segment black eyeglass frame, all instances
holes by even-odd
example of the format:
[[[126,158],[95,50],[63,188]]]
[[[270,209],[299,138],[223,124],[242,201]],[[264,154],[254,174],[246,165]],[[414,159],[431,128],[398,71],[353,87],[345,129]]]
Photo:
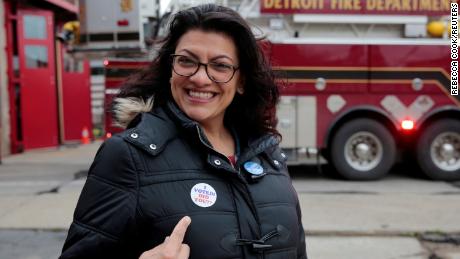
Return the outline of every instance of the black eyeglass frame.
[[[218,81],[214,79],[209,75],[208,70],[208,66],[210,63],[214,63],[216,62],[203,63],[187,56],[185,55],[175,54],[171,54],[170,56],[172,60],[171,65],[174,72],[175,73],[178,75],[186,77],[190,77],[196,74],[199,70],[202,65],[203,67],[204,65],[206,74],[210,80],[216,83],[227,83],[232,80],[237,70],[239,70],[239,67],[232,65],[225,64],[227,65],[233,69],[233,72],[230,78],[226,81]],[[183,75],[177,72],[174,68],[174,61],[176,57],[184,57],[189,58],[198,64],[198,65],[196,69],[192,74],[188,75]]]

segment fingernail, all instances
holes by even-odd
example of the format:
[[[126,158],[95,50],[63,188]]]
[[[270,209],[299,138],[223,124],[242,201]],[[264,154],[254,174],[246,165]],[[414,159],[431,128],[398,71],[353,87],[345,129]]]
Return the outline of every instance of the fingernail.
[[[189,216],[185,216],[184,219],[184,221],[188,224],[192,223],[191,222],[191,218]]]

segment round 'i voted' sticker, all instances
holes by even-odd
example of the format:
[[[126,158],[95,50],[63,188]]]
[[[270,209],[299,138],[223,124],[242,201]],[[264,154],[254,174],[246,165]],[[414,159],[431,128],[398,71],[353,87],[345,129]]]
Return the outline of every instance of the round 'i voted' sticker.
[[[197,205],[201,207],[209,207],[215,204],[217,198],[217,194],[215,190],[211,185],[204,183],[198,183],[192,187],[190,195],[193,202]]]
[[[259,175],[263,174],[263,167],[259,164],[255,162],[250,161],[245,163],[244,162],[244,167],[247,172],[254,175]]]

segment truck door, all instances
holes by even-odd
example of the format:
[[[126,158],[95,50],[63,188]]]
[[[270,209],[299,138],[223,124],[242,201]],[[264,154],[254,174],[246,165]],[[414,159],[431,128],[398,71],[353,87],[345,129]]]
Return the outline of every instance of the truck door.
[[[55,81],[55,56],[54,45],[53,16],[52,12],[46,11],[18,10],[18,37],[20,76],[20,88],[19,92],[20,104],[19,119],[22,126],[23,145],[25,149],[54,146],[58,145],[58,128],[57,103]]]

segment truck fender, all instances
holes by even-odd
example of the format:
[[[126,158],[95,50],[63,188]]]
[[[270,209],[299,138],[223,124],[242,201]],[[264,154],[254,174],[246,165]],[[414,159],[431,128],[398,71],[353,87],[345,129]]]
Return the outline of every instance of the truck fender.
[[[363,105],[357,106],[351,108],[344,111],[332,121],[329,126],[325,136],[322,149],[327,149],[329,146],[332,138],[334,134],[341,125],[347,121],[357,118],[371,118],[381,122],[388,127],[391,132],[395,132],[399,131],[400,127],[399,123],[388,113],[382,109],[374,106],[368,105]]]
[[[427,113],[422,116],[418,121],[416,125],[417,130],[422,128],[428,124],[430,122],[440,118],[460,118],[460,107],[451,105],[447,105],[439,107],[438,107]]]

